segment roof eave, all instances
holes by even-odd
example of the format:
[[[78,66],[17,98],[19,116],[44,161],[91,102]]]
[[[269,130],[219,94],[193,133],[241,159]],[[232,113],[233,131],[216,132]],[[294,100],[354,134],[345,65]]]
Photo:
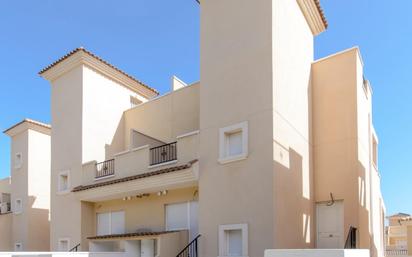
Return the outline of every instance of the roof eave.
[[[325,16],[320,4],[319,0],[297,0],[301,10],[314,36],[318,35],[326,30],[328,26],[328,23]]]

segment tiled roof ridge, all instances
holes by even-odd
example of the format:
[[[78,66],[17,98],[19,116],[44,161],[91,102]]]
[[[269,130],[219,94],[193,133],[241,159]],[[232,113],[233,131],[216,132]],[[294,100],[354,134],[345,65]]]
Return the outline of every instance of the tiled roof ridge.
[[[158,95],[159,95],[159,92],[155,89],[151,87],[139,80],[128,74],[127,73],[111,64],[100,57],[87,50],[83,47],[78,47],[63,56],[51,64],[44,68],[39,72],[39,76],[40,75],[52,68],[58,64],[71,56],[76,53],[80,51],[82,51],[86,53],[101,62],[105,64],[119,72],[138,83],[150,90]]]
[[[320,3],[320,0],[314,0],[315,3],[319,12],[325,27],[326,28],[328,28],[328,22],[326,18],[323,10]]]

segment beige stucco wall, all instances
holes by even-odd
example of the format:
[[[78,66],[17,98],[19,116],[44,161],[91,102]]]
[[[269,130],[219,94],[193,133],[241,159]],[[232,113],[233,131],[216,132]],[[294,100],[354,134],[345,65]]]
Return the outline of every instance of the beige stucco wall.
[[[176,141],[176,137],[183,134],[194,131],[199,129],[199,100],[200,84],[198,83],[179,89],[153,100],[126,111],[124,115],[125,124],[123,133],[124,149],[128,148],[130,144],[130,131],[134,129],[142,133],[159,140],[167,143]]]
[[[29,241],[28,235],[29,231],[29,210],[32,198],[28,195],[28,149],[29,131],[27,130],[14,136],[11,141],[11,161],[10,159],[11,167],[12,186],[11,195],[11,207],[13,212],[17,211],[15,205],[16,199],[21,199],[23,207],[20,214],[13,213],[12,224],[12,248],[13,250],[16,243],[21,243],[24,249],[28,249]],[[17,169],[14,168],[15,153],[22,153],[22,164],[21,168]]]
[[[310,133],[311,125],[310,121],[311,93],[311,64],[313,60],[313,35],[296,1],[285,0],[273,1],[273,68],[273,152],[274,165],[273,172],[274,176],[275,214],[275,223],[274,227],[275,235],[274,248],[303,248],[314,247],[314,221],[313,205],[314,201],[313,188],[313,177],[310,156]]]
[[[12,236],[12,222],[13,214],[9,213],[10,214],[4,214],[0,215],[0,229],[1,233],[0,240],[0,251],[9,251],[13,250],[13,246],[12,239],[11,234]]]
[[[16,243],[21,243],[24,251],[49,251],[49,232],[50,184],[50,130],[40,126],[34,125],[29,122],[23,122],[7,132],[11,139],[11,194],[12,214],[10,220],[11,228],[10,239],[11,245],[9,250],[13,250]],[[15,157],[17,153],[22,153],[22,164],[20,168],[15,168]],[[23,207],[21,212],[17,212],[16,204],[16,199],[21,199]]]
[[[382,221],[383,205],[380,187],[380,178],[378,172],[372,165],[372,139],[373,131],[371,107],[371,96],[370,87],[365,94],[363,83],[363,65],[358,48],[353,48],[318,61],[312,65],[313,74],[312,78],[313,88],[313,134],[315,185],[316,202],[329,201],[331,192],[336,200],[344,200],[344,236],[346,237],[350,226],[358,227],[359,247],[371,249],[372,256],[381,256],[383,252],[383,226]]]
[[[29,243],[26,248],[32,251],[50,251],[50,219],[49,215],[50,205],[50,156],[50,135],[41,133],[33,130],[29,130],[28,154],[28,181],[29,211],[28,232]]]
[[[0,179],[0,193],[10,193],[11,191],[11,181],[10,177],[5,177],[7,178]],[[1,197],[0,200],[1,202]]]
[[[205,1],[202,5],[201,30],[201,71],[200,122],[201,126],[200,141],[200,223],[201,233],[206,235],[202,242],[202,253],[206,256],[213,256],[217,254],[218,245],[216,237],[219,224],[249,223],[249,256],[261,256],[265,248],[297,248],[314,247],[313,218],[313,202],[311,165],[309,157],[310,149],[310,75],[313,58],[313,35],[296,1],[259,1],[259,3],[246,1]],[[243,161],[222,165],[218,164],[218,129],[238,122],[249,121],[249,157]],[[219,210],[219,215],[211,215],[206,211],[211,209]]]
[[[205,257],[218,256],[218,226],[226,224],[248,224],[248,256],[253,257],[263,256],[264,250],[274,246],[274,215],[273,140],[273,105],[272,92],[273,88],[272,59],[273,46],[272,35],[272,0],[255,1],[240,0],[208,0],[201,3],[201,28],[200,75],[201,79],[200,98],[200,136],[199,225],[201,237],[200,252]],[[222,165],[218,163],[219,153],[219,128],[248,121],[248,159]]]
[[[70,181],[73,186],[80,183],[81,179],[82,151],[82,80],[83,68],[78,66],[52,82],[51,91],[51,123],[52,127],[51,139],[51,235],[50,245],[52,251],[57,250],[57,243],[59,238],[70,238],[74,245],[80,242],[80,226],[75,224],[80,224],[80,202],[76,200],[72,194],[66,194],[62,195],[57,193],[58,177],[60,172],[70,170]]]

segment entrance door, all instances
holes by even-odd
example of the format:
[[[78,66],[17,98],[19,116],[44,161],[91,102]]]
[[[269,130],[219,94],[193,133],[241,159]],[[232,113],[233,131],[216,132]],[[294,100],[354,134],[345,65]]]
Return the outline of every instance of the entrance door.
[[[194,239],[198,233],[198,201],[191,201],[193,202],[188,202],[169,204],[165,205],[166,221],[166,230],[170,231],[183,230],[189,230],[189,234],[190,240]]]
[[[344,221],[344,210],[342,201],[336,201],[333,205],[329,206],[325,203],[318,203],[317,206],[317,248],[340,249],[344,247],[344,237],[343,233]]]

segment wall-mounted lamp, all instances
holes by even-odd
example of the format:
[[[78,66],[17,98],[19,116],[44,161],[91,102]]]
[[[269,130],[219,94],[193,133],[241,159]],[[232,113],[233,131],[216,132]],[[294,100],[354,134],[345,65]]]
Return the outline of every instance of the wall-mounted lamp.
[[[160,191],[156,194],[159,196],[167,195],[168,193],[168,191],[166,190],[162,190],[164,191]]]

